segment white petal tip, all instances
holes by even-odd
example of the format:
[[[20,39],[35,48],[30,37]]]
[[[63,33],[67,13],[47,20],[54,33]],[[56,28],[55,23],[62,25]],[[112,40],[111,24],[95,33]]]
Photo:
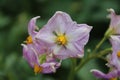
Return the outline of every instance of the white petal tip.
[[[92,29],[94,27],[92,26],[88,26]]]
[[[36,16],[35,18],[40,18],[40,16]]]
[[[21,46],[25,46],[25,44],[21,44]]]
[[[114,13],[114,9],[110,8],[111,9],[107,9],[108,12]]]
[[[39,16],[35,16],[37,17],[34,17],[30,20],[33,21],[31,20],[35,20],[41,17]]]
[[[115,13],[114,9],[111,8],[106,10],[109,12],[111,13],[105,17],[110,18],[111,18],[111,16],[115,14]]]
[[[54,66],[52,64],[51,67],[54,73],[56,72],[56,70]]]
[[[55,13],[59,14],[63,14],[63,12],[62,11],[58,11]]]
[[[84,55],[77,54],[77,57],[80,58],[84,56]]]
[[[91,69],[90,72],[92,72],[97,71],[95,69]]]

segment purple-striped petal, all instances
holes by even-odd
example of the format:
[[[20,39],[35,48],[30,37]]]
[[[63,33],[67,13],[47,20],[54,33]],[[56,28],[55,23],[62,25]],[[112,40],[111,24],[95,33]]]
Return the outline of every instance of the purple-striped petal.
[[[120,15],[116,15],[115,11],[113,9],[109,9],[107,10],[111,13],[107,16],[111,19],[110,23],[110,27],[113,31],[113,34],[120,34]]]
[[[118,74],[118,71],[116,70],[110,71],[112,72],[106,73],[106,74],[98,70],[94,69],[92,69],[91,72],[98,78],[100,78],[108,80],[112,78],[116,78]]]
[[[113,52],[111,58],[111,64],[112,64],[117,68],[119,69],[120,65],[120,57],[118,56],[117,55],[120,50],[120,36],[114,36],[112,35],[110,39],[111,45],[112,43]]]
[[[43,73],[51,73],[56,72],[56,69],[60,67],[61,63],[55,62],[49,62],[47,63],[47,62],[41,65],[43,68],[42,74]]]
[[[37,61],[37,57],[33,50],[32,51],[32,47],[33,46],[29,45],[22,44],[23,48],[23,57],[27,60],[31,67],[34,67],[34,65]]]
[[[37,29],[36,22],[37,19],[41,17],[39,16],[32,18],[29,23],[28,26],[28,32],[30,36],[34,37],[35,36],[37,32],[35,30]]]

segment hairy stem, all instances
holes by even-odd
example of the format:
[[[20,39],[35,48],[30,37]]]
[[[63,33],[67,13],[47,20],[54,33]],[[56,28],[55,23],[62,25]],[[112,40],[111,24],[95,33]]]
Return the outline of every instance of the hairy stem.
[[[107,38],[105,35],[102,39],[96,46],[92,53],[94,53],[100,48],[103,43]]]
[[[96,54],[92,54],[86,58],[82,59],[82,60],[79,65],[75,68],[75,72],[76,72],[82,68],[86,63],[93,59],[97,58],[101,58],[102,56],[107,54],[113,50],[110,48],[106,49],[102,51],[100,51],[100,52]]]

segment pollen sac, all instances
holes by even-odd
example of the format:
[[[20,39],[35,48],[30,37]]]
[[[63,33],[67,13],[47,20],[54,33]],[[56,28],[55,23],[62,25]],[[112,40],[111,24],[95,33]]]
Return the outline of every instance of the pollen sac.
[[[117,54],[118,57],[120,57],[120,51],[118,51]]]
[[[64,45],[67,44],[67,40],[66,36],[62,34],[62,35],[57,36],[56,43],[60,45]]]
[[[117,80],[117,78],[112,78],[109,80]]]
[[[40,66],[36,64],[34,66],[34,70],[35,74],[42,72],[43,68]]]
[[[32,38],[31,36],[28,36],[25,42],[26,44],[30,44],[33,43]]]

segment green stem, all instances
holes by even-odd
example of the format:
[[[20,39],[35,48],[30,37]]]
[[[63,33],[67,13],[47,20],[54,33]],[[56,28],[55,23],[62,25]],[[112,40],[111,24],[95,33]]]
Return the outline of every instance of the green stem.
[[[106,49],[102,51],[97,54],[93,54],[87,57],[88,58],[81,59],[83,60],[79,63],[81,64],[79,65],[75,68],[75,72],[76,72],[81,69],[84,65],[92,59],[99,58],[100,58],[104,55],[108,54],[108,53],[113,49],[110,48]]]
[[[78,71],[81,67],[83,67],[84,64],[87,63],[90,60],[94,58],[98,58],[99,56],[103,55],[102,53],[104,53],[104,51],[106,52],[106,50],[103,51],[101,51],[99,54],[93,54],[93,55],[89,55],[87,58],[83,58],[79,65],[77,66],[77,68],[75,69],[75,71]],[[97,50],[100,48],[100,47],[103,43],[108,38],[105,36],[103,38],[98,44],[96,47],[93,51],[92,53],[96,53]],[[101,53],[101,52],[103,52]],[[98,56],[98,55],[100,55]]]
[[[94,53],[98,50],[103,43],[107,38],[105,35],[95,48],[93,52]]]
[[[70,72],[68,76],[68,80],[74,80],[74,78],[75,70],[74,72],[76,65],[76,59],[71,59],[72,62]]]
[[[94,58],[101,58],[101,56],[105,55],[105,54],[107,54],[108,52],[111,51],[111,48],[110,49],[106,49],[107,50],[101,51],[99,54],[93,54],[88,56],[87,58],[83,58],[79,65],[76,67],[76,60],[75,59],[72,59],[72,65],[71,65],[71,70],[68,77],[68,80],[74,80],[74,75],[79,69],[81,69],[87,62],[90,61],[91,59],[94,59]],[[92,53],[96,53],[97,50],[99,49],[105,40],[108,38],[105,35],[103,38],[98,44]],[[76,67],[76,68],[75,67]]]

